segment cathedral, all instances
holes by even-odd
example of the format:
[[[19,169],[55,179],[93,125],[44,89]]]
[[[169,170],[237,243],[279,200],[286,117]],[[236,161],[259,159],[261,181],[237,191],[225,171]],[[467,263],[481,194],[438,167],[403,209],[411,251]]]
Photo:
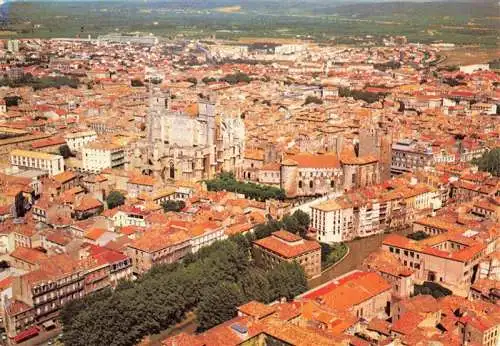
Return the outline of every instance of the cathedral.
[[[145,173],[160,177],[163,181],[170,180],[177,180],[198,181],[212,178],[221,171],[233,172],[237,177],[243,164],[243,157],[245,141],[245,129],[243,121],[239,116],[234,117],[218,113],[213,99],[200,99],[198,103],[191,106],[189,112],[172,111],[169,106],[170,100],[169,94],[161,91],[158,85],[153,85],[150,91],[149,105],[146,120],[146,138],[135,147],[130,164],[135,168],[139,168]]]

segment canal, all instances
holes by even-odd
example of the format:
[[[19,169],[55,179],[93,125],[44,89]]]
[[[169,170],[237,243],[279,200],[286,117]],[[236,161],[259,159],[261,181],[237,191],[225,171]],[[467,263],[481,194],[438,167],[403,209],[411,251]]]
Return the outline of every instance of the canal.
[[[357,239],[346,243],[349,248],[349,254],[340,262],[326,270],[321,276],[309,281],[309,287],[313,288],[323,284],[339,276],[347,273],[355,269],[359,269],[364,259],[371,253],[378,250],[381,247],[383,240],[388,234],[381,233],[370,237]],[[406,234],[408,231],[400,231],[399,234]]]

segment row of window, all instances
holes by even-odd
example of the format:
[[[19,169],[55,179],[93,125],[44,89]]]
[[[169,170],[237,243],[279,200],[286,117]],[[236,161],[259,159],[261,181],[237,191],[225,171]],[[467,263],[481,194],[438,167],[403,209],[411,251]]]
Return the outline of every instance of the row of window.
[[[412,251],[404,250],[403,252],[404,256],[407,256],[414,257],[417,259],[418,259],[420,258],[419,254]],[[389,251],[392,253],[400,254],[401,252],[402,251],[398,248],[389,247]]]

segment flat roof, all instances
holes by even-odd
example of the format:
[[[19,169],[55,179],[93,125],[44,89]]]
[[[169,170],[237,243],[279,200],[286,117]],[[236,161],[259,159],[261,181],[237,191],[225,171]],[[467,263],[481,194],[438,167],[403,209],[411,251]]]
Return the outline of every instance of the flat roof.
[[[42,159],[49,160],[63,159],[64,158],[60,155],[55,155],[42,152],[32,151],[27,150],[15,149],[10,152],[11,157],[12,156],[22,156],[26,157]]]

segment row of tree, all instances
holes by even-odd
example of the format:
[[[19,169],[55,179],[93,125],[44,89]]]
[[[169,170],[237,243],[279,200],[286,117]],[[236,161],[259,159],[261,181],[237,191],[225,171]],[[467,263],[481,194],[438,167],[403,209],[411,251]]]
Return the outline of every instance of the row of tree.
[[[232,85],[240,83],[248,83],[252,81],[252,78],[247,74],[242,72],[238,72],[233,74],[228,74],[218,79],[211,77],[206,77],[201,80],[206,84],[219,81],[222,82],[226,82]]]
[[[362,100],[368,103],[373,103],[378,101],[382,99],[385,95],[384,93],[377,93],[360,90],[352,90],[348,88],[342,87],[340,88],[339,89],[339,96],[344,97],[351,97],[355,99],[356,100]]]
[[[389,61],[385,63],[377,63],[373,65],[374,68],[378,70],[383,71],[398,69],[401,67],[401,63],[397,61]]]
[[[284,190],[279,188],[261,185],[253,183],[249,183],[237,181],[232,173],[221,173],[217,178],[205,181],[208,191],[226,191],[240,193],[250,199],[254,199],[259,201],[263,201],[270,199],[284,200],[286,197]]]
[[[12,87],[12,88],[28,86],[32,87],[35,91],[47,88],[59,88],[64,86],[68,86],[72,88],[77,88],[80,83],[78,79],[65,77],[66,76],[48,77],[43,77],[39,78],[32,75],[28,73],[23,75],[19,78],[14,80],[15,79],[4,78],[0,80],[0,87],[5,86]]]
[[[174,325],[184,319],[187,312],[196,311],[200,331],[206,330],[235,316],[237,306],[254,299],[267,303],[282,297],[293,298],[307,289],[307,280],[302,268],[296,263],[282,263],[267,273],[253,266],[247,251],[240,246],[238,241],[228,239],[204,248],[194,255],[190,255],[181,263],[157,266],[135,282],[121,282],[115,291],[106,290],[69,303],[62,310],[60,317],[63,324],[63,343],[69,345],[134,345],[146,335],[157,333]]]

